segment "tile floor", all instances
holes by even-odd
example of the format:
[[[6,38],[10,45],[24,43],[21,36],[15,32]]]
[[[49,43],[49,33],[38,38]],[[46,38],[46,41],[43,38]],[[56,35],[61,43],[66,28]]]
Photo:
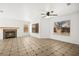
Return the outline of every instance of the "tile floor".
[[[0,42],[0,56],[79,56],[79,45],[72,44],[68,43],[55,40],[47,39],[39,39],[31,37],[22,37],[20,38],[15,38],[9,39],[5,39],[1,41]]]

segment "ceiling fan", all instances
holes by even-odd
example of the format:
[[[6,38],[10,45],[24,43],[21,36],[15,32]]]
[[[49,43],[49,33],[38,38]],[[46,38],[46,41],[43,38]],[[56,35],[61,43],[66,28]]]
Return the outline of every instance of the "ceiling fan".
[[[55,13],[53,12],[55,11],[47,11],[49,12],[41,13],[42,17],[43,18],[53,16],[59,16]]]

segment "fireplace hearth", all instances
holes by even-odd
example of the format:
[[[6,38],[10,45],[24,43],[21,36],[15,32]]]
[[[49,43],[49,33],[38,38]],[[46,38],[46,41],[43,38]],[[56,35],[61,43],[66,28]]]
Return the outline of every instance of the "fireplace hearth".
[[[17,30],[15,29],[4,29],[3,32],[3,39],[14,38],[18,37],[17,36]]]

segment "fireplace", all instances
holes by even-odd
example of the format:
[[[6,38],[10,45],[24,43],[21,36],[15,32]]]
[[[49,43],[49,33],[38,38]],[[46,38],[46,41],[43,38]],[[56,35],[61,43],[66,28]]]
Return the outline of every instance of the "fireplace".
[[[15,29],[4,29],[3,32],[3,39],[14,38],[18,37],[17,36],[17,30]]]

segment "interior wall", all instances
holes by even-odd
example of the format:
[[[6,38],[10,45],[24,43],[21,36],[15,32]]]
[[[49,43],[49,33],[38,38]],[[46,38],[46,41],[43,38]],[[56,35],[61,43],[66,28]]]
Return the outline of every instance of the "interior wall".
[[[0,3],[0,10],[2,10],[3,12],[0,12],[0,27],[19,27],[18,31],[17,31],[17,35],[18,37],[25,36],[25,35],[28,35],[29,32],[28,33],[24,33],[24,24],[28,24],[29,25],[29,23],[28,22],[26,22],[23,20],[23,10],[22,9],[23,9],[23,4],[19,4],[19,3]],[[3,34],[2,31],[0,31],[0,39],[3,39]],[[0,29],[1,30],[1,29]]]
[[[79,26],[79,19],[78,21],[79,17],[79,12],[75,13],[73,13],[73,14],[61,17],[57,17],[50,20],[50,37],[51,39],[55,39],[58,40],[72,43],[77,44],[79,44],[79,35],[78,37],[79,33],[79,29],[78,24]],[[65,20],[70,20],[71,24],[70,25],[70,36],[67,36],[54,34],[54,28],[53,30],[54,26],[54,22],[63,21]]]
[[[79,26],[79,19],[78,21],[79,17],[79,12],[75,12],[75,13],[67,15],[68,16],[60,16],[62,17],[58,16],[60,17],[55,17],[44,19],[43,18],[40,22],[40,38],[48,38],[57,40],[71,43],[75,44],[79,44],[79,29],[78,24]],[[70,36],[60,35],[54,33],[54,22],[62,21],[66,21],[64,20],[70,20]],[[35,37],[37,36],[35,35],[34,35]]]
[[[56,17],[46,18],[42,18],[40,21],[40,38],[48,38],[57,40],[71,43],[78,44],[79,44],[79,29],[78,24],[79,26],[79,19],[78,21],[79,17],[79,10],[78,12],[79,8],[78,6],[79,4],[73,4],[69,6],[68,6],[65,4],[55,4],[57,5],[53,5],[55,9],[54,10],[57,10],[58,16]],[[53,29],[54,27],[54,22],[63,21],[65,20],[70,20],[71,24],[70,25],[70,36],[66,36],[62,35],[54,34],[53,30],[54,31]],[[32,35],[35,37],[39,36],[38,35],[38,34],[33,35],[35,34]],[[52,9],[52,4],[51,7]],[[39,22],[38,19],[37,21]],[[56,7],[55,8],[55,6],[56,6]],[[55,11],[55,12],[56,12],[57,11]],[[63,11],[63,12],[62,13],[62,11]],[[69,13],[69,11],[70,11],[70,12]]]
[[[50,38],[50,23],[49,19],[41,19],[40,22],[40,38]]]
[[[12,19],[14,20],[10,19],[0,19],[0,27],[18,27],[17,32],[17,37],[21,37],[27,35],[25,36],[29,35],[29,32],[27,33],[24,32],[24,24],[28,24],[29,26],[29,23],[19,20],[16,20]],[[0,31],[0,39],[3,39],[3,33],[4,32]],[[0,30],[1,30],[1,29],[0,28]]]
[[[40,38],[40,29],[41,25],[40,24],[40,20],[37,21],[35,20],[31,22],[30,25],[30,35],[34,37]],[[33,33],[32,30],[32,24],[36,24],[37,22],[39,25],[39,33]]]

